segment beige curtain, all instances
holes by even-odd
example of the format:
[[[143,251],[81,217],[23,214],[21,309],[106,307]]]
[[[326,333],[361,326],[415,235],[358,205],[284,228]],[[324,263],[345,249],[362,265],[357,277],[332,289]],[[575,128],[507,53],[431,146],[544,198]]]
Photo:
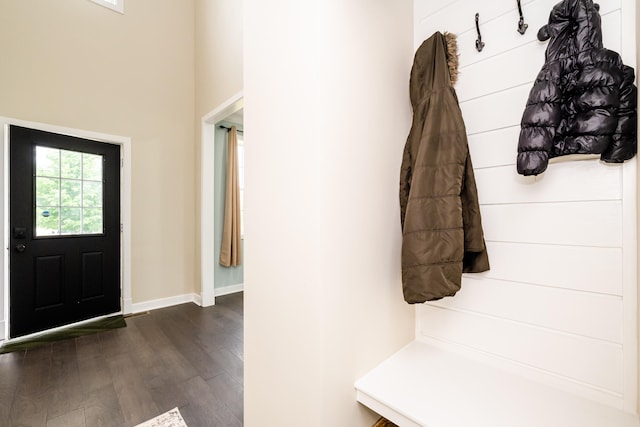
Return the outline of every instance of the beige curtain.
[[[237,127],[233,125],[228,134],[226,186],[223,235],[219,261],[222,266],[228,267],[240,265],[241,261],[241,256],[240,203],[239,195],[240,197],[238,174]]]

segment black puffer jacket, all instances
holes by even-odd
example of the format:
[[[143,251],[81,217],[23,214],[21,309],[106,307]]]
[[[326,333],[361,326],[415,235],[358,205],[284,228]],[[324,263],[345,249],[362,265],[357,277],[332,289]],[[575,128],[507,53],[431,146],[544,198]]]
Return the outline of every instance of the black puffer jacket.
[[[590,0],[565,0],[555,5],[550,15],[548,25],[543,26],[538,33],[538,39],[542,41],[549,39],[545,63],[536,80],[529,96],[522,120],[518,147],[517,170],[521,175],[537,175],[545,171],[550,158],[571,154],[601,154],[601,160],[612,163],[622,162],[633,157],[637,150],[636,130],[637,126],[636,117],[637,92],[633,68],[624,65],[618,53],[603,48],[599,7]]]

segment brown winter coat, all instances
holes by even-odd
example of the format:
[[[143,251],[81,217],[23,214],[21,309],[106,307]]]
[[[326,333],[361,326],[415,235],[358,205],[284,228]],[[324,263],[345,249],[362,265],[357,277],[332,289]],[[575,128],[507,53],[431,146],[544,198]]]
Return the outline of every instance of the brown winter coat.
[[[490,269],[484,239],[475,180],[469,153],[465,127],[453,85],[457,75],[457,48],[455,35],[437,33],[423,42],[416,53],[411,73],[410,94],[413,111],[413,122],[405,147],[401,169],[400,188],[401,222],[403,232],[402,253],[402,274],[404,298],[409,303],[420,303],[453,295],[460,289],[462,272],[480,272]]]

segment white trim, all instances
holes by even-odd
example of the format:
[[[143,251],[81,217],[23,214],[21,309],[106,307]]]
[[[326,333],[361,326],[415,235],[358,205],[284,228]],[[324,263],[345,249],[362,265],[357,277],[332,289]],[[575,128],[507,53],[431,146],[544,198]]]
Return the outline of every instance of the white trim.
[[[192,302],[201,307],[202,307],[202,296],[199,294],[194,293],[193,296],[193,300]]]
[[[215,124],[243,108],[243,92],[238,92],[202,118],[201,149],[201,188],[200,192],[201,208],[201,287],[202,305],[206,307],[215,304],[214,265],[214,148]]]
[[[103,0],[90,0],[93,2],[109,9],[113,10],[122,14],[124,14],[124,0],[115,0],[115,4],[111,2]]]
[[[137,313],[144,312],[186,303],[194,303],[199,305],[200,296],[194,293],[191,293],[158,299],[137,303],[132,304],[132,313]]]
[[[371,409],[378,414],[384,417],[388,420],[393,420],[394,423],[400,426],[407,427],[422,427],[422,426],[401,413],[380,402],[379,400],[363,391],[357,388],[356,395],[357,401]]]
[[[0,316],[3,322],[3,331],[2,329],[3,338],[8,339],[10,335],[9,334],[9,261],[8,263],[9,255],[9,225],[8,221],[9,217],[9,180],[7,176],[9,169],[9,144],[5,142],[9,141],[9,126],[4,125],[0,144],[3,146],[1,151],[3,156],[2,166],[3,168],[0,174],[0,178],[3,182],[2,189],[2,205],[0,221],[2,222],[1,234],[0,237],[5,250],[3,255],[0,259],[0,268],[2,268],[3,276],[2,299],[3,303],[2,312]]]
[[[123,313],[128,314],[132,312],[131,265],[132,207],[131,205],[132,195],[132,190],[131,186],[132,180],[132,152],[131,139],[126,137],[126,140],[121,146],[122,165],[121,170],[121,221],[122,225],[121,244],[121,265],[122,293],[121,293]]]
[[[623,394],[623,410],[633,413],[638,413],[638,295],[637,287],[638,283],[638,268],[637,201],[637,156],[623,165],[622,188],[622,221],[624,231],[622,245],[623,269],[622,273],[623,295],[623,342],[624,352],[623,369],[624,373]],[[637,54],[636,47],[637,41],[636,0],[623,0],[621,4],[622,11],[621,18],[621,55],[625,64],[632,65],[637,71]]]
[[[623,269],[622,274],[623,296],[623,348],[624,352],[623,369],[624,373],[623,396],[623,409],[628,412],[638,413],[638,319],[637,266],[637,186],[636,182],[637,176],[637,159],[626,162],[623,168],[623,174],[622,221],[624,230],[622,246],[622,260]]]
[[[4,255],[0,260],[0,267],[3,271],[3,293],[4,309],[0,320],[4,321],[4,337],[10,337],[9,330],[9,275],[8,271],[9,243],[9,218],[8,211],[9,207],[8,150],[9,125],[14,125],[107,143],[121,146],[122,165],[121,172],[121,221],[123,230],[121,236],[121,312],[125,314],[131,313],[131,149],[132,139],[127,137],[59,126],[4,117],[0,117],[0,124],[3,128],[0,139],[4,160],[2,164],[4,169],[1,174],[3,182],[3,207],[1,220],[4,225],[0,234],[0,238],[5,247]]]
[[[215,296],[217,297],[231,294],[241,292],[243,292],[244,288],[244,284],[235,284],[237,285],[233,285],[217,288],[215,288]]]

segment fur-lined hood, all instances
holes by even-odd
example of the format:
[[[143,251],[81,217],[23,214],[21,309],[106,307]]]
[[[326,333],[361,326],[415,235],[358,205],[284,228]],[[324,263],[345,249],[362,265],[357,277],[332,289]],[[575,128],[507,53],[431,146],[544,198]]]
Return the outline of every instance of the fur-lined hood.
[[[457,37],[454,33],[445,32],[444,35],[447,45],[447,49],[446,53],[451,85],[454,86],[457,81],[458,77],[458,71],[459,57],[457,41]]]
[[[458,53],[457,38],[455,34],[445,32],[445,33],[436,32],[426,40],[422,44],[415,53],[414,63],[412,69],[411,76],[410,91],[412,103],[416,105],[426,93],[447,85],[452,86],[456,83],[458,76]]]

